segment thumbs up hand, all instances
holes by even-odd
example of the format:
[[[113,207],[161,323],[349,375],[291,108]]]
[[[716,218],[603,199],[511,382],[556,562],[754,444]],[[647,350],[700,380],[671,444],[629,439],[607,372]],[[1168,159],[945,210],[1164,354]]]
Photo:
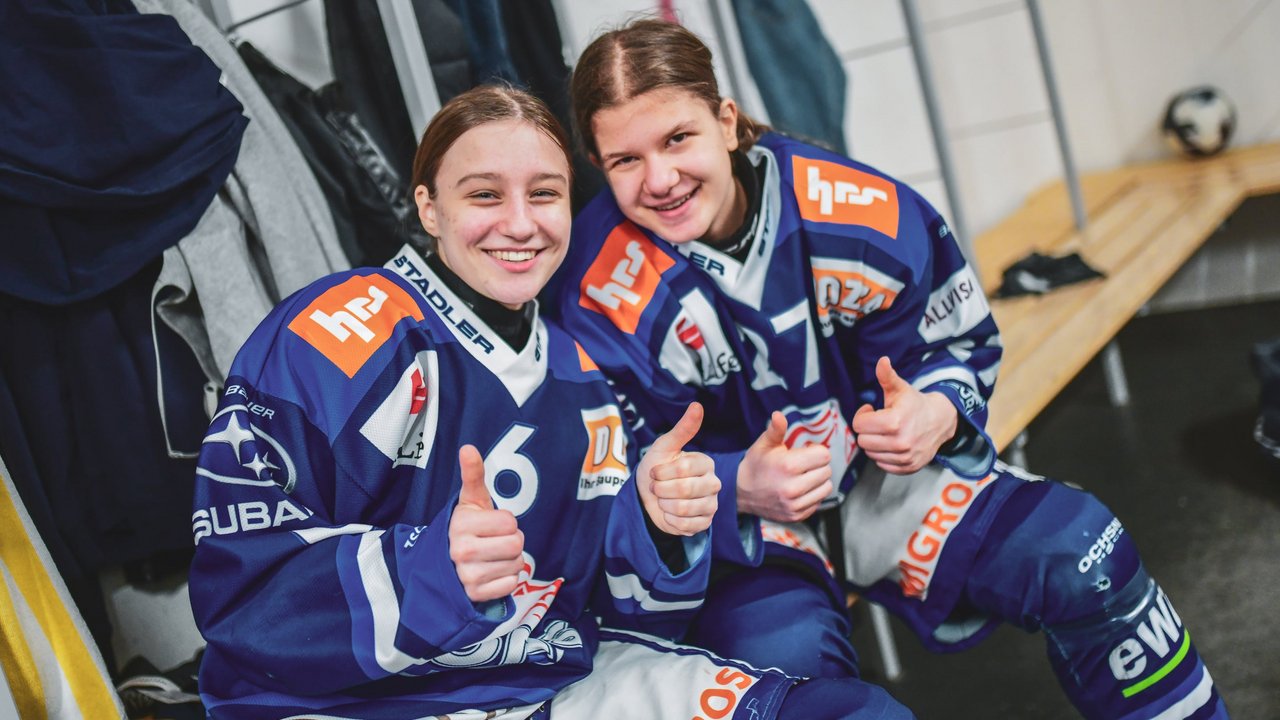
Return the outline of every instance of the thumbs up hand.
[[[474,446],[464,445],[459,451],[462,485],[458,503],[452,515],[448,533],[451,559],[469,599],[477,603],[509,596],[515,589],[523,566],[523,536],[512,513],[495,508],[485,482],[485,472],[482,458]]]
[[[868,404],[860,407],[853,417],[852,424],[860,448],[886,472],[893,474],[911,474],[921,469],[933,459],[939,448],[955,434],[958,426],[958,413],[954,405],[941,393],[921,393],[898,375],[887,357],[881,357],[876,366],[876,375],[884,396],[884,407],[878,411]]]
[[[715,474],[713,460],[703,453],[684,451],[684,447],[698,433],[703,417],[703,407],[695,402],[690,404],[680,421],[668,432],[657,439],[641,460],[636,471],[637,487],[646,512],[657,527],[667,534],[691,536],[709,528],[718,504],[718,493],[722,484]]]
[[[784,443],[787,424],[784,414],[774,411],[766,429],[749,449],[739,467],[737,479],[737,510],[777,522],[793,522],[802,520],[813,514],[822,500],[831,494],[833,488],[829,449],[825,445],[815,444],[792,449]]]

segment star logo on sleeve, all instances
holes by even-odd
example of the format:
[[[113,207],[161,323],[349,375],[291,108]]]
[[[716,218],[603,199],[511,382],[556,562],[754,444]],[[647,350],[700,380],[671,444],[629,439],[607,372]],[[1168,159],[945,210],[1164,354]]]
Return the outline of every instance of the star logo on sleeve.
[[[256,426],[247,422],[246,406],[232,405],[224,408],[214,417],[203,443],[204,449],[196,474],[222,483],[263,487],[278,486],[287,493],[292,492],[298,477],[291,458],[278,441]]]

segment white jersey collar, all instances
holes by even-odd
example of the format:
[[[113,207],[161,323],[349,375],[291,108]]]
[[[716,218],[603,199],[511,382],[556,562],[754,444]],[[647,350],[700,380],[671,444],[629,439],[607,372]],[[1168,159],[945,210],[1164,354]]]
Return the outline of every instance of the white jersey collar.
[[[545,379],[547,367],[547,333],[538,311],[537,299],[533,300],[532,331],[523,349],[515,350],[475,313],[435,274],[417,251],[407,244],[383,267],[398,274],[412,284],[461,345],[481,364],[496,375],[518,405],[522,406]]]
[[[701,241],[673,244],[676,249],[712,278],[727,294],[757,310],[761,305],[766,277],[776,243],[776,238],[781,212],[781,186],[776,158],[770,150],[756,144],[746,152],[749,160],[755,166],[765,163],[766,172],[762,182],[760,208],[746,241],[750,249],[742,262]]]

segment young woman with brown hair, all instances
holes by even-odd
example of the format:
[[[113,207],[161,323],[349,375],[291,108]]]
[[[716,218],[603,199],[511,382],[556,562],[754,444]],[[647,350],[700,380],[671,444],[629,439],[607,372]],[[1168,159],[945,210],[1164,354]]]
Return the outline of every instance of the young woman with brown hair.
[[[1000,464],[982,426],[1001,355],[999,335],[978,282],[943,218],[912,188],[854,160],[760,127],[719,94],[709,51],[696,36],[676,24],[641,19],[597,38],[581,55],[571,83],[576,130],[610,186],[575,219],[571,254],[557,279],[559,315],[633,409],[641,441],[670,426],[686,403],[697,400],[708,409],[698,444],[715,458],[722,489],[712,587],[687,641],[750,662],[771,662],[794,674],[836,676],[858,672],[845,617],[845,576],[859,592],[896,612],[933,650],[960,650],[976,643],[1002,621],[1045,634],[1052,666],[1071,701],[1087,718],[1226,717],[1222,701],[1165,594],[1143,569],[1136,547],[1113,514],[1092,495]],[[844,524],[838,549],[819,540],[814,511],[838,504]],[[749,566],[752,538],[764,540],[764,566]],[[848,559],[837,574],[826,553],[837,549]],[[737,532],[747,543],[720,543]]]

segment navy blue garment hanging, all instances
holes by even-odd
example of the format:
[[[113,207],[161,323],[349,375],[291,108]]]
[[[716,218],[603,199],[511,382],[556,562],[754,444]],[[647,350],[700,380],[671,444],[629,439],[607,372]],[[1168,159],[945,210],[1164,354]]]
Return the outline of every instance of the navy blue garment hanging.
[[[846,89],[846,76],[840,59],[823,34],[820,24],[805,0],[733,0],[732,4],[748,65],[769,114],[770,123],[778,130],[821,144],[843,155],[847,155],[843,126]]]
[[[127,0],[17,0],[0,4],[0,86],[5,88],[5,102],[0,103],[0,223],[7,241],[0,248],[0,286],[6,294],[46,304],[64,304],[93,297],[129,278],[192,230],[233,167],[247,120],[237,99],[217,81],[221,72],[188,38],[172,17],[139,14]]]
[[[508,42],[508,28],[504,21],[504,11],[497,0],[447,0],[448,5],[456,14],[465,30],[467,47],[476,83],[480,84],[506,81],[518,85],[521,81],[521,74],[514,62]]]

